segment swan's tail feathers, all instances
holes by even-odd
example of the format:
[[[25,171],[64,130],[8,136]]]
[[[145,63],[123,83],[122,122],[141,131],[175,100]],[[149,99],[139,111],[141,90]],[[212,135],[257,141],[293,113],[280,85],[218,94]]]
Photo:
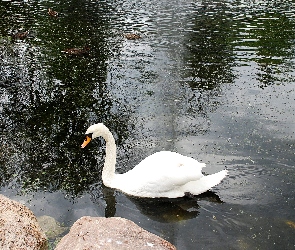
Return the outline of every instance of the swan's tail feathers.
[[[228,172],[227,170],[223,170],[219,172],[217,172],[217,173],[205,176],[200,179],[196,181],[192,181],[184,185],[184,192],[188,192],[194,195],[197,195],[207,191],[211,188],[220,183],[224,177],[225,178],[227,174],[228,176]]]

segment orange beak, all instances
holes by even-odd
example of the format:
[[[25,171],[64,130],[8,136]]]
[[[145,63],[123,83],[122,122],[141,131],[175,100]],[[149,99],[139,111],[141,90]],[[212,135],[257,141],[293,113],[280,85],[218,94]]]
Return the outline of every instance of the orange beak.
[[[90,137],[86,135],[85,139],[81,146],[81,148],[87,147],[86,146],[91,140],[91,138]]]

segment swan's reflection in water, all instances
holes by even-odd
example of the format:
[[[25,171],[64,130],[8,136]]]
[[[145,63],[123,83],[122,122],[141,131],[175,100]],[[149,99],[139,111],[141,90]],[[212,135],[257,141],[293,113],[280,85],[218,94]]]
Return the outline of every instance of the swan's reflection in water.
[[[103,197],[106,203],[105,210],[105,217],[114,217],[116,213],[116,200],[115,193],[114,189],[109,188],[105,186],[102,186],[103,193]]]
[[[155,221],[164,222],[173,222],[185,220],[193,218],[198,216],[199,212],[199,206],[196,200],[187,198],[171,199],[164,198],[159,200],[159,198],[155,199],[150,198],[148,199],[144,198],[144,199],[129,197],[129,198],[136,206],[140,212]]]
[[[146,216],[155,221],[164,223],[181,221],[191,219],[197,217],[199,214],[199,208],[198,201],[204,200],[216,203],[223,203],[217,194],[211,191],[208,191],[198,196],[177,198],[172,199],[166,198],[142,198],[136,197],[126,196],[136,207],[140,212],[142,214]],[[105,217],[111,217],[116,216],[116,207],[117,203],[116,199],[115,190],[107,187],[102,187],[105,204]]]

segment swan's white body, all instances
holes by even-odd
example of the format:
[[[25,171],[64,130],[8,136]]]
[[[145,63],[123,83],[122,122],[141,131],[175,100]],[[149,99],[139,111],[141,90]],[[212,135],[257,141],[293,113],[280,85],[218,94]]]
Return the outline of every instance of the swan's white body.
[[[82,145],[83,149],[87,145],[91,138],[93,139],[101,135],[106,141],[106,154],[104,167],[102,173],[102,178],[104,185],[120,190],[127,194],[140,197],[148,197],[152,198],[161,197],[175,198],[184,196],[187,194],[197,195],[207,191],[214,186],[220,183],[223,178],[227,175],[227,170],[223,170],[215,174],[204,176],[201,171],[205,164],[201,163],[194,159],[174,152],[166,151],[161,151],[147,157],[131,170],[123,174],[115,174],[116,154],[116,146],[115,141],[111,133],[106,126],[101,123],[90,126],[86,132],[86,137],[85,141]]]

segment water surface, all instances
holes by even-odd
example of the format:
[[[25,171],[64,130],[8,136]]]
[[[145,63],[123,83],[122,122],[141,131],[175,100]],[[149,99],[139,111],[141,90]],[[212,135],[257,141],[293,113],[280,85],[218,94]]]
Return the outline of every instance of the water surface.
[[[126,218],[173,243],[179,249],[293,249],[295,224],[294,209],[295,176],[294,161],[294,108],[295,104],[294,81],[294,2],[288,1],[106,1],[2,1],[0,5],[1,22],[0,29],[0,50],[1,54],[0,89],[1,142],[0,151],[1,190],[4,195],[24,203],[38,216],[49,215],[69,227],[81,216],[118,216]],[[148,155],[160,150],[172,150],[207,163],[205,172],[210,174],[225,168],[229,169],[229,177],[209,192],[191,199],[144,199],[132,198],[103,186],[101,182],[101,172],[104,156],[104,141],[98,140],[85,149],[79,149],[88,125],[102,121],[113,131],[118,147],[118,173],[126,172]],[[60,51],[74,47],[81,48],[86,45],[91,47],[88,57],[68,57]],[[143,38],[133,41],[125,40],[123,33],[139,33]],[[11,39],[13,33],[30,30],[25,40]],[[49,6],[60,13],[58,19],[46,15]]]

